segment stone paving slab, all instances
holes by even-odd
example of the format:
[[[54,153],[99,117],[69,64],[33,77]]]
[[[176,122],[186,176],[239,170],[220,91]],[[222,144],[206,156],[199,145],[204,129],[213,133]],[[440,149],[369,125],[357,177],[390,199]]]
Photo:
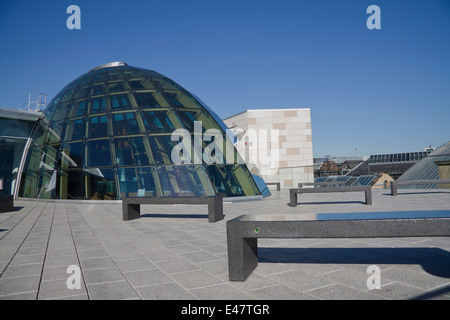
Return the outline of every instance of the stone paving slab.
[[[0,299],[40,299],[76,299],[107,300],[111,299],[186,300],[222,299],[229,300],[305,300],[332,299],[345,300],[426,299],[450,299],[450,238],[420,238],[330,239],[260,239],[259,265],[245,282],[229,282],[228,276],[227,252],[225,227],[227,221],[242,214],[257,213],[287,213],[298,214],[309,213],[438,210],[450,210],[450,192],[446,190],[411,192],[403,190],[401,196],[391,197],[388,190],[373,190],[373,206],[368,206],[350,194],[305,194],[300,197],[298,207],[289,207],[288,190],[283,189],[279,192],[274,191],[272,196],[259,201],[224,203],[225,220],[214,223],[206,221],[207,208],[201,205],[142,205],[142,218],[126,222],[122,221],[121,205],[112,203],[96,204],[79,204],[16,200],[14,212],[0,213]],[[366,269],[372,265],[379,266],[381,274],[381,289],[368,290],[367,282],[370,275]],[[72,274],[66,271],[70,265],[78,266],[81,272],[79,289],[68,289],[67,280]]]

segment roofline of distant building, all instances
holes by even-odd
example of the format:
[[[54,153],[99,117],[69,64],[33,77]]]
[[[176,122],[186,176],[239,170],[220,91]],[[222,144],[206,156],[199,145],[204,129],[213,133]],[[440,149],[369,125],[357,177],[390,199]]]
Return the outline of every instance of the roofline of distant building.
[[[246,110],[233,115],[225,118],[222,120],[226,120],[237,116],[245,113],[249,111],[284,111],[303,110],[310,110],[310,108],[283,108],[279,109],[275,108],[268,108],[266,109],[246,109]]]
[[[14,109],[0,107],[0,118],[5,118],[23,120],[32,121],[36,121],[43,117],[43,113],[41,112],[30,111]]]

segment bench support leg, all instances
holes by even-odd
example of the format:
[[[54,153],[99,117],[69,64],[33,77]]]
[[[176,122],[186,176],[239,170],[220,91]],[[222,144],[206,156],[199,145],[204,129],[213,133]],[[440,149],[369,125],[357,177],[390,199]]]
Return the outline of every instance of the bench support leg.
[[[257,267],[258,263],[257,248],[257,238],[236,238],[228,240],[228,256],[229,278],[230,281],[244,281],[253,271]]]
[[[372,205],[372,195],[371,190],[367,190],[369,191],[365,191],[365,195],[366,205]]]
[[[0,196],[0,212],[5,212],[14,211],[14,202],[12,194],[7,196]]]
[[[291,192],[290,193],[290,206],[292,207],[296,207],[297,205],[297,193]]]
[[[391,196],[397,196],[397,183],[396,185],[395,181],[391,181]]]
[[[123,221],[126,221],[135,219],[140,218],[140,204],[131,204],[123,203]]]
[[[223,203],[222,198],[218,199],[219,198],[214,198],[208,202],[208,221],[211,222],[216,222],[222,220],[223,220],[224,216],[223,215]]]

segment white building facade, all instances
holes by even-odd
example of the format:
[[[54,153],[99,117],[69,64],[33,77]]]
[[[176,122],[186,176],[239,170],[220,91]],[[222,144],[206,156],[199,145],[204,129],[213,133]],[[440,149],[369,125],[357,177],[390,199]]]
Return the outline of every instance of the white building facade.
[[[282,187],[297,187],[299,182],[314,182],[311,112],[309,108],[299,109],[251,109],[223,120],[237,138],[236,147],[242,158],[247,164],[252,173],[261,175],[266,182],[280,182]]]

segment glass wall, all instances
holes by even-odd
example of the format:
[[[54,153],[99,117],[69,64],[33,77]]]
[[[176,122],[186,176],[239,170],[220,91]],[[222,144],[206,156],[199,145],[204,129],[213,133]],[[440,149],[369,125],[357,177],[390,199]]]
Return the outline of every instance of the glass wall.
[[[235,164],[238,156],[232,144],[227,142],[223,123],[219,123],[213,115],[188,92],[171,80],[153,71],[124,66],[97,69],[80,77],[65,87],[50,103],[45,112],[45,117],[34,132],[23,175],[19,196],[34,198],[75,199],[120,199],[126,197],[205,196],[219,194],[230,196],[260,195],[259,191],[246,166],[242,164]],[[173,132],[178,129],[186,130],[190,139],[174,137]],[[173,161],[173,154],[183,156],[184,162]],[[207,131],[213,129],[213,137],[207,135]],[[181,145],[185,148],[181,151],[175,148]]]
[[[13,119],[0,118],[0,179],[3,179],[2,187],[0,194],[9,195],[14,195],[18,177],[18,173],[27,140],[30,135],[34,122],[32,121],[28,121]]]

